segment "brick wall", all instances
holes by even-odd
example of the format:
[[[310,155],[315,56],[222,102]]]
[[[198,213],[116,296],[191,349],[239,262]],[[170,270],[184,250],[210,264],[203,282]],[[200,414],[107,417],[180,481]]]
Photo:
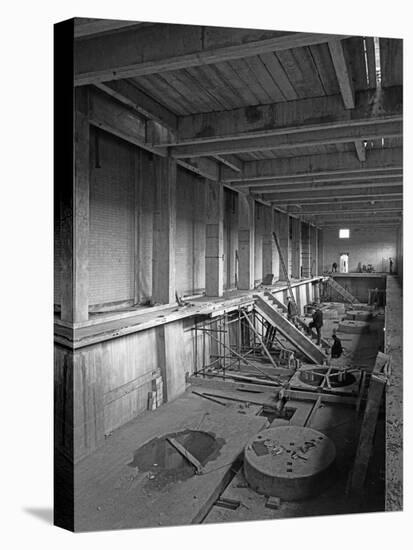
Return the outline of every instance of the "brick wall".
[[[89,305],[134,300],[134,263],[135,229],[134,152],[132,146],[123,141],[98,130],[92,130],[91,137],[90,221],[89,242]]]

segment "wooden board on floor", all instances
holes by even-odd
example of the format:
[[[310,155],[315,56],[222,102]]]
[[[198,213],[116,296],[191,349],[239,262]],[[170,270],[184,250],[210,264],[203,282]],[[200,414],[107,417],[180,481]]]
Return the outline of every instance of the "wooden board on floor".
[[[370,380],[366,407],[361,428],[360,436],[353,469],[349,477],[348,492],[351,494],[356,494],[361,492],[363,488],[371,455],[373,450],[374,438],[380,408],[386,384],[386,378],[373,374]]]
[[[248,391],[233,389],[235,390],[229,390],[225,389],[221,390],[212,388],[204,388],[200,393],[216,398],[230,402],[251,403],[251,404],[264,406],[273,407],[278,399],[274,392],[271,393],[267,392],[258,393],[255,391]]]
[[[145,413],[113,433],[102,448],[75,466],[75,531],[82,531],[191,524],[201,522],[230,479],[232,465],[242,452],[247,440],[268,424],[266,417],[253,416],[224,410],[222,406],[187,392],[174,401],[150,413]],[[178,432],[186,429],[201,430],[223,440],[223,445],[215,458],[206,463],[203,475],[196,475],[158,490],[148,486],[148,472],[138,472],[128,464],[132,462],[135,451],[155,437]]]
[[[190,377],[190,382],[192,386],[201,386],[209,388],[214,388],[220,390],[228,389],[230,390],[235,389],[247,392],[256,393],[269,392],[270,395],[278,395],[279,391],[279,387],[275,386],[270,386],[263,384],[242,382],[227,378],[225,379],[212,376],[210,377],[206,376],[205,378],[201,375]]]

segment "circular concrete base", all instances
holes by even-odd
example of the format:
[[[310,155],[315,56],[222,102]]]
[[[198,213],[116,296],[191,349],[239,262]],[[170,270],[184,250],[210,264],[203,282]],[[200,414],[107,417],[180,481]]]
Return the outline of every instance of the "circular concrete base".
[[[362,321],[366,321],[370,319],[372,315],[371,316],[371,312],[367,311],[359,310],[347,310],[346,315],[346,319],[353,320]]]
[[[344,320],[339,323],[338,331],[345,333],[360,333],[369,332],[370,328],[369,327],[369,323],[364,321],[348,320]]]
[[[300,370],[298,375],[300,380],[306,384],[317,387],[322,384],[326,375],[330,371],[331,378],[329,380],[331,388],[340,388],[354,384],[356,380],[352,374],[341,370],[332,368],[331,370],[327,367],[318,367],[314,368],[304,369]]]
[[[348,309],[356,309],[359,311],[367,311],[371,312],[375,309],[374,308],[372,305],[366,304],[356,303],[358,304],[354,304]]]
[[[258,493],[270,496],[276,496],[288,500],[301,500],[319,493],[327,487],[332,477],[332,468],[335,460],[336,452],[333,442],[322,433],[310,428],[289,425],[267,429],[254,436],[245,447],[244,456],[244,475],[250,487]]]

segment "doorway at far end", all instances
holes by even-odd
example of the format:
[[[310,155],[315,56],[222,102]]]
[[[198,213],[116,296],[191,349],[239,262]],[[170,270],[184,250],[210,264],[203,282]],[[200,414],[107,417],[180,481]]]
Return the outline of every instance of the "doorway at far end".
[[[349,254],[347,253],[341,253],[340,256],[340,273],[348,273],[349,259]]]

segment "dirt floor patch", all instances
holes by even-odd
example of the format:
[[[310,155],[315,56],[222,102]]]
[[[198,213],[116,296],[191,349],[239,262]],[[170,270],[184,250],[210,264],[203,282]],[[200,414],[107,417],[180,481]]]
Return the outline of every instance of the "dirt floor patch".
[[[144,487],[151,490],[156,489],[160,490],[176,482],[185,480],[195,475],[195,468],[167,439],[172,438],[179,442],[182,446],[204,466],[208,462],[216,458],[225,442],[223,438],[216,438],[214,434],[195,430],[187,430],[180,432],[167,434],[159,438],[155,438],[150,441],[135,451],[133,461],[127,465],[136,468],[141,472],[148,472],[148,480]]]

